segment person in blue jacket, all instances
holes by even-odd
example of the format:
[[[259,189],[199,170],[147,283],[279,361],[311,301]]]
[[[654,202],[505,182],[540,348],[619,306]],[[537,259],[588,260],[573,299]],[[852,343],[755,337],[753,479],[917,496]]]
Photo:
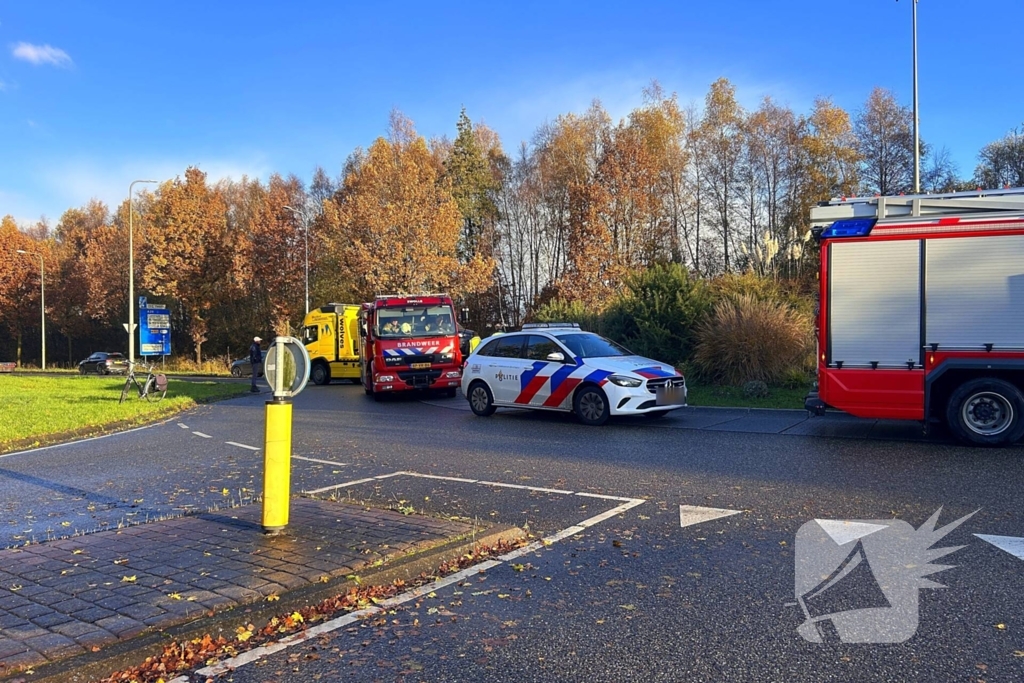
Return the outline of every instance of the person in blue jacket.
[[[255,393],[261,391],[257,385],[257,378],[262,374],[263,360],[263,353],[260,344],[262,340],[259,336],[255,336],[249,350],[249,358],[252,370],[251,381],[251,392]]]

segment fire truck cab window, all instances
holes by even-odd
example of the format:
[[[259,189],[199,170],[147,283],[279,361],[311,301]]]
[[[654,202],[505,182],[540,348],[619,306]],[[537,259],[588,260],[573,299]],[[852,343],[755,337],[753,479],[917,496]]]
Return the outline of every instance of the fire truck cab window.
[[[451,308],[443,306],[420,306],[389,309],[387,308],[378,310],[378,335],[383,338],[416,335],[439,336],[454,333],[455,329],[452,319]]]

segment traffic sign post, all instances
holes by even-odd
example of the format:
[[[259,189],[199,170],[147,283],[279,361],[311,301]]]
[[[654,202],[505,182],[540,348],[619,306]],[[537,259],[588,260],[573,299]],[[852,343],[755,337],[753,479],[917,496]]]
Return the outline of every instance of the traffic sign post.
[[[279,336],[275,338],[267,354],[264,365],[264,373],[273,390],[273,398],[265,404],[264,481],[262,527],[265,533],[276,534],[284,530],[288,523],[290,503],[290,472],[292,417],[292,398],[304,389],[309,379],[310,359],[302,342],[296,338]]]
[[[170,337],[171,328],[170,321],[170,309],[161,304],[147,304],[144,297],[139,298],[139,342],[140,356],[160,355],[165,356],[170,355],[171,350]]]

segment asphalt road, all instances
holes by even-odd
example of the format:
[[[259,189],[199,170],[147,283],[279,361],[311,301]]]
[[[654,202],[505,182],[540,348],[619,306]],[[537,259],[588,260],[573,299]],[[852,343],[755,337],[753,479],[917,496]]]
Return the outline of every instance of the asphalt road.
[[[1024,561],[973,535],[1024,536],[1024,448],[975,451],[921,435],[916,425],[857,421],[846,417],[806,419],[802,413],[698,410],[678,412],[662,420],[622,420],[588,429],[561,415],[500,410],[487,420],[472,416],[461,399],[370,401],[357,386],[309,387],[295,402],[293,490],[413,506],[419,512],[452,514],[520,525],[543,537],[570,529],[568,537],[369,622],[360,623],[241,667],[224,678],[233,681],[334,680],[482,681],[623,680],[849,681],[1024,680]],[[68,446],[0,457],[0,546],[248,500],[260,489],[263,395],[204,406],[162,425]],[[818,616],[858,607],[876,607],[859,626],[869,640],[901,640],[893,643],[842,643],[841,616],[821,624],[822,643],[806,641],[797,630],[806,619],[795,588],[798,575],[808,612]],[[944,537],[919,542],[894,519],[918,529],[941,507],[940,526],[975,513]],[[681,506],[739,512],[682,528]],[[850,550],[853,556],[837,585],[807,597]],[[922,565],[931,560],[951,568],[928,577],[948,588],[916,588]],[[471,480],[457,481],[404,474],[337,489],[338,484],[400,471]],[[883,520],[874,527],[820,524],[812,520]],[[965,547],[940,559],[923,551],[929,545]],[[643,500],[621,514],[599,518],[623,499]],[[596,517],[600,520],[572,534],[572,526]],[[688,522],[703,513],[689,508]]]

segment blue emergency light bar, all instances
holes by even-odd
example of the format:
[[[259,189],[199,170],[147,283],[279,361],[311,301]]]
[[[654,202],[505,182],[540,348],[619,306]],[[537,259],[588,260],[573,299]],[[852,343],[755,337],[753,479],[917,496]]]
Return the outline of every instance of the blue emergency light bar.
[[[823,230],[821,234],[821,239],[828,239],[852,237],[860,237],[867,236],[871,231],[878,219],[872,218],[856,218],[854,219],[845,219],[836,221]]]

